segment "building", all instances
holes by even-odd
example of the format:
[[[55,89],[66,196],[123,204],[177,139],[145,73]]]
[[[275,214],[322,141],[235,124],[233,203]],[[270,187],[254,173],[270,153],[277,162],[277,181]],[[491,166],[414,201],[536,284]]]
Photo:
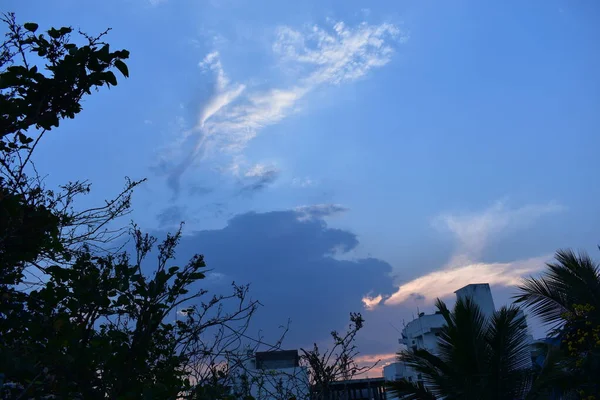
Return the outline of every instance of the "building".
[[[387,400],[385,380],[384,378],[368,378],[364,379],[354,379],[350,380],[333,382],[329,387],[329,398],[337,400]],[[318,398],[318,393],[314,391],[312,398]]]
[[[438,349],[437,338],[441,329],[445,323],[443,316],[438,312],[431,314],[419,313],[417,318],[405,325],[401,332],[400,344],[405,346],[406,349],[424,349],[433,354],[437,354]],[[480,283],[465,286],[455,291],[457,299],[465,299],[470,298],[479,308],[486,318],[490,318],[496,311],[490,287],[488,283]],[[383,372],[385,381],[404,379],[417,382],[422,378],[414,371],[402,362],[395,362],[384,367]],[[527,324],[524,329],[527,329],[529,343],[533,343],[533,338],[529,331]],[[520,310],[520,316],[525,316]]]
[[[496,310],[491,292],[491,289],[488,283],[482,283],[478,284],[470,284],[461,288],[454,292],[456,294],[457,300],[460,299],[465,300],[469,298],[476,304],[477,304],[482,313],[488,318],[492,316]]]
[[[282,351],[273,351],[249,353],[242,368],[235,372],[236,382],[231,389],[232,394],[237,398],[243,398],[248,394],[257,399],[292,399],[305,400],[319,397],[318,389],[310,387],[307,369],[299,364],[300,358],[297,350],[284,350]],[[329,387],[328,397],[337,400],[387,400],[386,393],[385,378],[355,379],[350,380],[333,382]]]
[[[244,396],[248,394],[256,398],[264,399],[269,398],[296,398],[300,399],[307,398],[310,392],[307,368],[299,365],[300,358],[297,350],[282,350],[280,351],[271,351],[250,353],[242,367],[235,371],[236,381],[232,388],[233,394]]]

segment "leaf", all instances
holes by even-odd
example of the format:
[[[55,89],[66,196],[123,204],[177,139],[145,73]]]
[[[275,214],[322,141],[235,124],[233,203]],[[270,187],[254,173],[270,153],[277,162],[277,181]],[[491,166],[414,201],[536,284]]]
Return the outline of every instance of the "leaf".
[[[32,139],[28,137],[21,132],[18,132],[17,134],[19,141],[23,144],[27,144],[32,142]]]
[[[128,303],[128,299],[126,295],[120,295],[116,303],[117,306],[124,305]]]
[[[96,51],[98,59],[106,63],[110,62],[111,56],[110,58],[109,45],[107,44],[105,44],[100,50]]]
[[[60,331],[63,326],[64,326],[65,322],[65,320],[63,319],[58,319],[54,322],[53,326],[56,331]]]
[[[114,63],[115,67],[126,77],[129,77],[129,73],[127,65],[122,61],[120,60],[116,60]]]
[[[116,86],[117,85],[117,81],[116,77],[112,71],[109,71],[104,73],[104,77],[105,81],[114,86]]]
[[[59,31],[54,28],[52,28],[47,31],[47,32],[50,37],[54,39],[56,39],[60,38],[61,35]]]
[[[29,22],[31,23],[25,23],[23,26],[25,29],[31,32],[35,32],[38,28],[38,24]]]
[[[205,274],[200,272],[189,273],[189,279],[194,281],[203,279],[205,278]]]
[[[68,27],[63,27],[59,29],[59,33],[62,35],[64,35],[68,34],[72,32],[72,28]]]

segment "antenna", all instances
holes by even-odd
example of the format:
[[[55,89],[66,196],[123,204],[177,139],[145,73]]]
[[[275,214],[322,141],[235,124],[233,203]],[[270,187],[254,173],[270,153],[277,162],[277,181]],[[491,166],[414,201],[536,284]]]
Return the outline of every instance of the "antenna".
[[[389,323],[395,331],[396,330],[400,335],[401,333],[401,331],[392,324],[392,322],[389,322]]]
[[[418,307],[417,305],[418,318],[420,331],[420,336],[422,337],[423,347],[424,349],[425,347],[425,341],[424,334],[421,317]],[[417,337],[417,347],[419,343],[418,338]]]

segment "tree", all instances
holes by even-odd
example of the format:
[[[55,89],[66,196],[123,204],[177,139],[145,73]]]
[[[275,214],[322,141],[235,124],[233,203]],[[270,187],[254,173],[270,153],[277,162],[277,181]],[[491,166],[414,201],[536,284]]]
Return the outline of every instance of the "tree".
[[[132,255],[122,250],[119,237],[129,230],[119,227],[117,219],[129,212],[132,191],[141,181],[128,181],[123,192],[99,207],[77,210],[76,198],[90,191],[89,182],[71,182],[56,190],[47,189],[33,162],[34,150],[44,134],[58,127],[62,118],[74,118],[82,109],[82,98],[96,89],[117,85],[114,68],[127,78],[127,50],[112,51],[102,39],[108,31],[93,37],[79,31],[78,40],[71,37],[73,30],[68,27],[47,30],[44,34],[36,34],[39,25],[33,23],[17,24],[14,14],[5,14],[3,20],[8,28],[0,53],[0,398],[125,399],[151,398],[155,399],[200,398],[205,394],[221,357],[237,347],[259,303],[248,298],[248,287],[234,284],[230,295],[211,295],[198,285],[207,272],[202,255],[193,256],[182,268],[174,264],[175,250],[181,234],[180,230],[156,246],[156,239],[143,233],[134,225],[129,231],[135,248]],[[154,271],[149,271],[148,257],[156,252],[157,258]]]
[[[359,352],[355,343],[356,335],[363,328],[364,320],[360,313],[351,313],[349,327],[346,333],[341,334],[336,331],[331,332],[333,343],[332,348],[322,353],[316,342],[311,350],[301,349],[303,361],[308,368],[312,397],[316,399],[328,400],[331,395],[331,383],[338,381],[349,380],[358,375],[368,372],[376,366],[378,362],[371,365],[362,366],[358,364],[357,359]]]
[[[568,386],[562,389],[576,389],[583,398],[587,396],[600,396],[600,385],[597,380],[600,375],[600,267],[585,253],[576,254],[570,250],[559,250],[555,256],[556,261],[548,264],[545,272],[538,278],[526,278],[519,287],[515,302],[523,304],[551,328],[551,334],[560,340],[563,356],[561,361],[565,371],[571,376]]]
[[[499,310],[487,321],[476,304],[470,299],[459,299],[451,312],[440,299],[435,305],[446,320],[438,338],[438,352],[434,354],[424,349],[412,349],[399,352],[399,359],[416,372],[420,378],[417,382],[411,382],[405,379],[390,383],[389,389],[392,393],[407,399],[430,399],[443,398],[447,400],[458,399],[464,400],[503,399],[523,399],[528,392],[533,378],[529,343],[527,339],[525,320],[516,307],[504,307]],[[545,387],[539,387],[540,394]]]
[[[246,302],[247,287],[235,286],[232,296],[208,296],[206,301],[200,301],[209,293],[202,289],[191,290],[191,285],[204,278],[205,266],[202,256],[194,256],[184,267],[170,266],[180,234],[170,235],[159,245],[155,273],[144,274],[142,266],[157,240],[134,228],[132,232],[136,249],[133,261],[127,253],[100,257],[89,254],[81,255],[70,268],[49,267],[49,281],[42,289],[29,292],[18,321],[10,314],[2,330],[3,351],[0,367],[7,380],[18,386],[18,391],[34,398],[50,394],[66,398],[102,399],[107,398],[131,399],[140,397],[172,399],[182,396],[193,398],[202,385],[190,380],[189,364],[198,354],[197,342],[210,342],[210,328],[249,318],[256,309],[257,302]],[[235,304],[225,312],[224,307],[229,300]]]
[[[129,56],[129,52],[122,50],[111,52],[108,45],[102,41],[103,34],[93,37],[80,32],[85,45],[79,46],[71,41],[72,28],[49,29],[45,34],[36,35],[39,26],[35,23],[17,24],[14,14],[5,14],[2,19],[8,29],[0,50],[0,155],[0,263],[0,285],[14,284],[21,280],[26,265],[44,258],[70,257],[74,245],[97,240],[108,241],[107,223],[126,212],[129,206],[131,190],[141,182],[129,181],[124,191],[104,206],[93,209],[76,211],[72,209],[74,196],[90,192],[87,182],[72,182],[55,191],[45,189],[32,161],[32,155],[37,145],[46,132],[58,127],[62,118],[72,118],[82,110],[81,102],[84,96],[101,87],[117,85],[117,80],[111,69],[117,68],[125,76],[129,76],[125,61]]]

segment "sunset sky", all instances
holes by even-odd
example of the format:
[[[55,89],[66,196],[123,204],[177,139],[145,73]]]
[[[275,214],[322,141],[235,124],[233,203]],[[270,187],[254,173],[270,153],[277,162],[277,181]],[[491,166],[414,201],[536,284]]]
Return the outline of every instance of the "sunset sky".
[[[365,358],[390,357],[398,348],[398,330],[419,311],[432,311],[436,296],[452,301],[455,289],[470,283],[490,282],[497,306],[509,302],[519,278],[539,272],[557,248],[583,249],[600,259],[600,184],[600,51],[600,2],[580,0],[499,1],[349,0],[107,0],[100,2],[73,0],[4,0],[0,9],[16,12],[19,22],[35,21],[43,28],[68,25],[96,34],[111,26],[107,40],[113,47],[131,50],[130,78],[85,99],[84,112],[47,137],[39,149],[37,164],[51,186],[78,179],[90,179],[94,192],[80,203],[82,207],[98,203],[121,190],[124,176],[149,179],[135,194],[133,220],[159,236],[186,220],[180,259],[202,252],[213,272],[206,284],[217,292],[233,281],[251,284],[253,296],[264,303],[255,324],[267,332],[292,319],[286,347],[296,348],[326,341],[331,329],[343,330],[350,311],[361,311],[367,322],[358,343]],[[544,330],[532,320],[536,337]]]

